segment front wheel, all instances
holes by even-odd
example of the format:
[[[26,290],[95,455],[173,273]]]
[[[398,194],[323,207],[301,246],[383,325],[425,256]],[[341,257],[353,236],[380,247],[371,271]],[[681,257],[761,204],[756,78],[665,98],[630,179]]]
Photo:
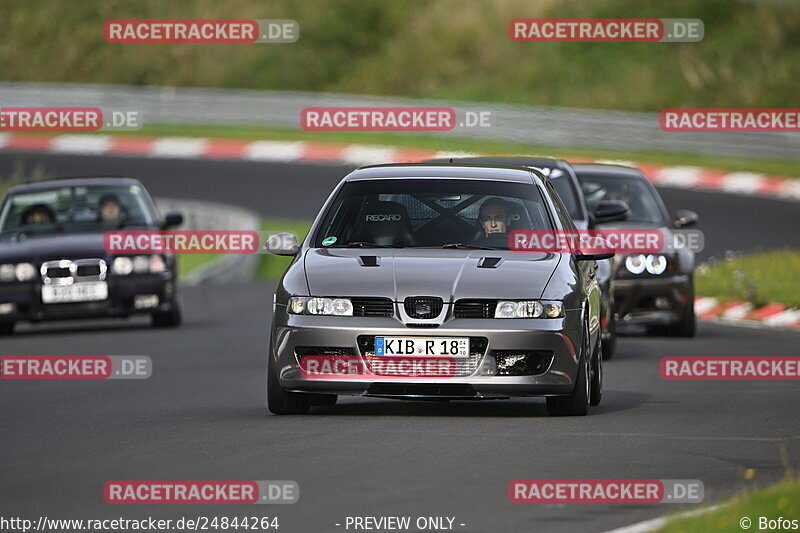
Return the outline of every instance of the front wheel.
[[[590,406],[596,406],[600,404],[602,398],[603,388],[603,360],[605,359],[604,352],[604,344],[601,339],[598,339],[598,344],[595,349],[591,365],[592,371],[590,383]]]
[[[579,359],[580,363],[573,390],[569,396],[554,396],[546,398],[547,410],[549,416],[585,416],[588,412],[591,394],[591,374],[592,374],[589,350],[589,332],[588,325],[585,329],[582,352]]]
[[[164,312],[156,312],[152,314],[151,319],[152,326],[157,328],[176,327],[180,325],[182,321],[182,315],[179,307],[175,306],[172,310]]]

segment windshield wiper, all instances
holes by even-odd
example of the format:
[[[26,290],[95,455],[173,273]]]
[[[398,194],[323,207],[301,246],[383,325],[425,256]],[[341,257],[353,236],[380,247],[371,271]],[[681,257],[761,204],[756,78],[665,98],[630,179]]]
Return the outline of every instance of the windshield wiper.
[[[449,243],[441,246],[441,248],[448,249],[469,249],[492,250],[496,250],[496,248],[487,247],[478,245],[467,244],[463,243]]]

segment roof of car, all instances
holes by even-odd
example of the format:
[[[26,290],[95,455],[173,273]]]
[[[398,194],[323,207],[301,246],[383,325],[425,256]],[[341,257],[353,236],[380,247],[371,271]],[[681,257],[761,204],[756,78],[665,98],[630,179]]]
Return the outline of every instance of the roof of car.
[[[512,155],[510,156],[480,156],[458,157],[453,158],[453,163],[474,164],[483,164],[509,166],[535,166],[544,167],[548,166],[557,167],[562,167],[570,164],[562,159],[548,156],[526,155]],[[449,159],[433,159],[429,162],[444,162],[449,161]]]
[[[137,179],[129,177],[115,177],[107,176],[103,177],[95,176],[80,176],[78,177],[68,177],[42,181],[38,181],[14,186],[8,190],[8,194],[67,186],[88,186],[111,185],[142,185]]]
[[[374,165],[360,168],[354,171],[345,178],[346,181],[355,181],[379,179],[402,178],[437,178],[472,179],[517,182],[531,184],[535,174],[532,171],[515,166],[450,163],[427,163],[414,163]]]
[[[644,178],[642,171],[638,168],[626,165],[618,164],[590,163],[592,164],[575,164],[573,167],[577,174],[585,173],[634,178]]]

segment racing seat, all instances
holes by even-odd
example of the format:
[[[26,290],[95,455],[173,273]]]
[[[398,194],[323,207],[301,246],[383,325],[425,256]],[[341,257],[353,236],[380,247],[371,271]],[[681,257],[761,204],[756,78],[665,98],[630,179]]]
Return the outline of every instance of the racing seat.
[[[368,201],[363,207],[358,226],[351,236],[351,242],[365,241],[385,246],[405,246],[414,244],[411,222],[406,207],[400,203],[389,201]]]

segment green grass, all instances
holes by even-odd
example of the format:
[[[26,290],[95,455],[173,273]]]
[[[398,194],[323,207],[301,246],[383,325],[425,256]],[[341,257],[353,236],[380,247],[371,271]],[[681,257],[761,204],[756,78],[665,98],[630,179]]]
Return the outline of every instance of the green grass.
[[[136,132],[125,132],[120,135],[209,137],[242,140],[274,140],[387,145],[438,151],[459,151],[486,154],[529,154],[558,156],[566,159],[581,158],[622,160],[663,165],[687,165],[735,171],[755,172],[790,177],[800,177],[800,161],[776,159],[755,159],[748,157],[715,156],[681,153],[668,153],[653,151],[611,150],[605,148],[549,147],[548,146],[453,137],[439,137],[428,135],[401,135],[389,133],[349,132],[319,132],[247,126],[179,126],[149,125]]]
[[[182,254],[178,259],[178,270],[179,280],[185,281],[187,275],[202,265],[208,264],[222,257],[222,254]]]
[[[659,0],[469,0],[416,0],[398,1],[328,0],[251,0],[164,2],[156,0],[52,1],[42,10],[37,2],[2,1],[3,15],[0,19],[2,79],[12,81],[38,81],[349,92],[592,108],[657,111],[669,107],[795,107],[800,67],[800,5],[793,1]],[[705,22],[705,39],[697,43],[515,43],[507,36],[510,19],[537,17],[697,17]],[[114,44],[104,41],[102,30],[105,19],[169,19],[296,19],[300,25],[300,40],[292,44]]]
[[[794,476],[788,476],[783,482],[771,487],[747,491],[728,503],[713,511],[695,516],[671,520],[664,528],[660,529],[657,533],[729,533],[746,531],[740,525],[740,520],[746,516],[752,522],[749,531],[768,531],[768,529],[759,527],[759,517],[764,517],[772,521],[781,517],[800,521],[800,479]],[[773,529],[779,531],[788,529]]]
[[[264,238],[266,235],[284,231],[294,233],[300,243],[304,239],[311,225],[311,221],[280,219],[262,220],[260,233]],[[292,257],[279,256],[270,254],[264,254],[260,256],[260,261],[255,274],[255,279],[279,279],[291,261]]]
[[[722,301],[747,301],[757,306],[762,306],[772,302],[782,303],[791,307],[800,307],[800,250],[779,250],[752,254],[720,261],[713,264],[699,266],[695,274],[696,292],[698,296],[714,297]]]

